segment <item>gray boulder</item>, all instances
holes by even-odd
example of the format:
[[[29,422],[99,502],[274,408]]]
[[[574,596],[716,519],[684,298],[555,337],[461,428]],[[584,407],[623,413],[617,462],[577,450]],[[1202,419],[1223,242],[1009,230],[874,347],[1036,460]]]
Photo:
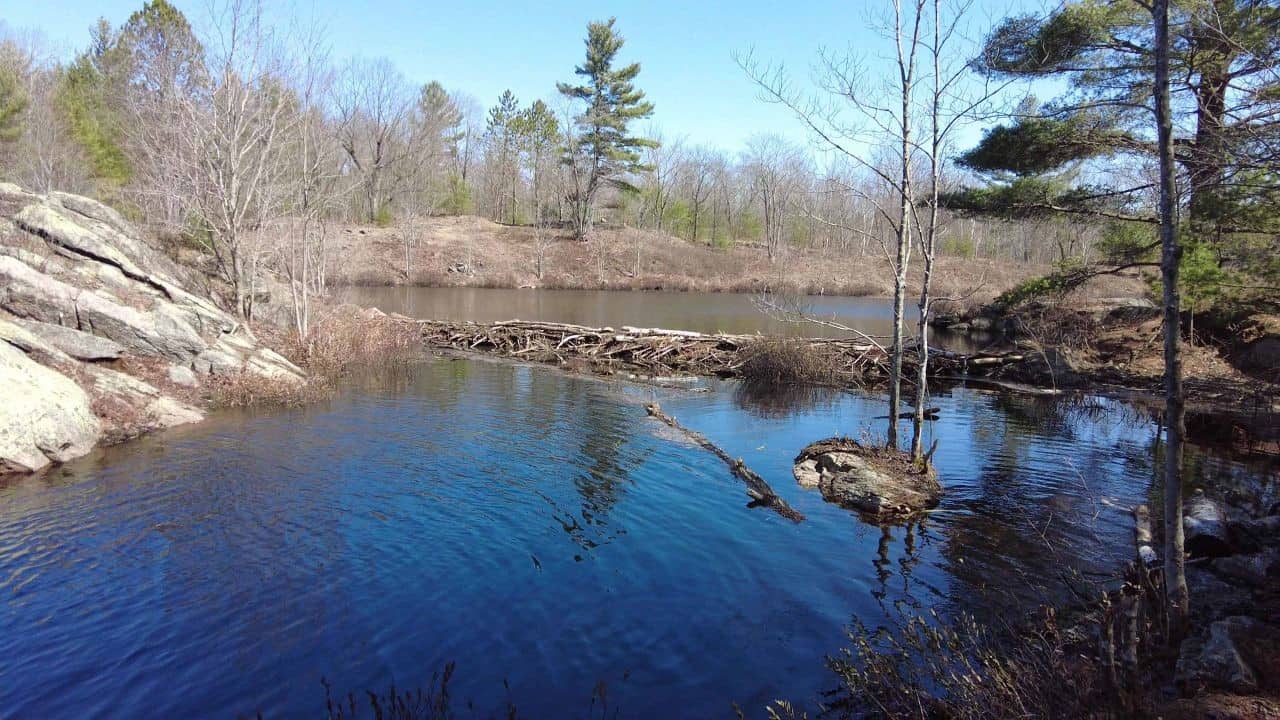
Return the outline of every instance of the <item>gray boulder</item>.
[[[1175,676],[1177,683],[1188,693],[1207,689],[1245,694],[1257,692],[1261,689],[1274,689],[1280,679],[1275,676],[1277,662],[1273,657],[1275,648],[1280,646],[1280,629],[1246,616],[1232,616],[1213,622],[1209,627],[1206,635],[1188,637],[1181,646]]]
[[[63,326],[36,321],[28,320],[18,322],[25,328],[73,358],[88,361],[113,360],[120,358],[125,350],[123,346],[109,339],[96,336]]]
[[[78,288],[39,272],[13,257],[0,256],[0,306],[21,318],[70,327],[112,340],[137,354],[156,355],[183,362],[188,361],[205,348],[207,344],[182,315],[167,304],[159,304],[153,311],[141,310],[103,292]]]
[[[229,333],[223,335],[210,347],[195,358],[193,364],[196,371],[205,374],[220,375],[244,371],[263,376],[301,382],[305,380],[305,373],[295,365],[274,351],[260,346],[250,337],[240,333]]]
[[[91,408],[89,396],[72,379],[31,359],[22,351],[7,343],[0,343],[0,387],[4,388],[5,400],[0,406],[0,472],[29,472],[41,469],[53,462],[64,462],[87,453],[99,439],[100,425]]]
[[[156,387],[136,377],[104,367],[93,366],[88,369],[91,393],[104,405],[113,408],[115,414],[126,416],[127,422],[119,423],[127,434],[132,434],[198,422],[204,418],[204,414],[198,409],[164,394]]]
[[[199,386],[198,373],[244,373],[305,383],[304,373],[282,356],[265,347],[236,318],[196,292],[202,278],[151,247],[121,214],[91,199],[56,192],[40,196],[0,182],[0,349],[4,350],[0,387],[22,397],[0,408],[0,472],[28,471],[84,453],[97,441],[117,441],[147,431],[201,420],[203,414],[182,389]],[[166,362],[125,362],[106,367],[100,362],[131,358],[164,360]],[[120,369],[147,376],[171,392]]]
[[[195,372],[188,367],[177,365],[171,365],[167,371],[167,376],[170,382],[183,387],[197,387],[199,384],[199,380]]]

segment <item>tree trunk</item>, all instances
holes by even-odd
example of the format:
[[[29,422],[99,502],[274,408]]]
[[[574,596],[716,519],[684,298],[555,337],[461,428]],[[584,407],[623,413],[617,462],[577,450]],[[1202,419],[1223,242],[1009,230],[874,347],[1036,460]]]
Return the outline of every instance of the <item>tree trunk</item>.
[[[891,369],[889,395],[889,412],[887,446],[896,449],[898,442],[898,424],[901,400],[901,385],[904,350],[903,346],[907,264],[909,257],[909,244],[911,240],[911,195],[910,162],[911,156],[910,121],[910,85],[903,83],[903,103],[901,158],[900,217],[896,240],[897,246],[894,285],[894,295]]]
[[[1163,295],[1164,371],[1166,441],[1164,459],[1164,575],[1170,643],[1178,643],[1184,633],[1189,605],[1189,594],[1186,582],[1181,484],[1185,427],[1185,406],[1180,349],[1180,324],[1179,267],[1182,253],[1176,223],[1176,171],[1174,155],[1169,62],[1170,45],[1169,18],[1169,0],[1155,0],[1151,8],[1155,27],[1155,111],[1158,133],[1160,198],[1159,203]]]
[[[941,121],[942,80],[940,67],[941,37],[939,0],[933,0],[932,81],[932,92],[929,123],[930,129],[930,144],[929,153],[930,209],[925,230],[921,237],[921,253],[923,257],[923,272],[918,309],[918,359],[916,395],[911,446],[911,459],[918,464],[926,462],[922,438],[928,389],[928,337],[931,300],[931,282],[936,249],[941,166],[939,156],[942,150]]]

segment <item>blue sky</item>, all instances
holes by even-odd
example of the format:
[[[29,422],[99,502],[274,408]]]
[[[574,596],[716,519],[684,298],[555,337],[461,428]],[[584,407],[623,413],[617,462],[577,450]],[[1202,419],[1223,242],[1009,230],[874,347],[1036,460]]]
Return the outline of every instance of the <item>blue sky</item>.
[[[685,136],[691,142],[737,151],[753,133],[776,132],[803,143],[809,138],[785,109],[760,102],[751,83],[733,61],[733,53],[754,50],[757,57],[784,64],[794,75],[806,77],[820,47],[854,50],[874,70],[883,67],[891,48],[868,24],[868,7],[883,8],[884,2],[742,0],[732,3],[661,0],[628,3],[555,0],[540,2],[437,3],[407,0],[302,0],[290,3],[267,1],[267,6],[285,23],[289,16],[316,16],[329,33],[333,57],[389,57],[415,85],[437,79],[449,89],[467,92],[487,108],[508,87],[524,102],[553,96],[556,81],[573,80],[572,69],[582,58],[586,22],[614,15],[626,40],[622,60],[642,62],[638,84],[657,106],[653,122],[669,138]],[[39,31],[56,51],[67,57],[87,43],[89,26],[101,15],[118,26],[144,0],[7,0],[0,17],[11,29]],[[972,15],[976,32],[1012,11],[1043,10],[1047,3],[1030,0],[979,0]],[[205,0],[172,0],[199,26]]]

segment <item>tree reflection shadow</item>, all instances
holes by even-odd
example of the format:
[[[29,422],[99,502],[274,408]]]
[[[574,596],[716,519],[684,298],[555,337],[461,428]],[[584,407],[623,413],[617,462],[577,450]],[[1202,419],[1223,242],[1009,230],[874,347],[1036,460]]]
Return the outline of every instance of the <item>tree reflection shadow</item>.
[[[834,407],[841,393],[837,389],[800,384],[783,385],[740,382],[735,387],[733,397],[737,406],[755,417],[766,419],[786,419],[798,414],[830,409]]]

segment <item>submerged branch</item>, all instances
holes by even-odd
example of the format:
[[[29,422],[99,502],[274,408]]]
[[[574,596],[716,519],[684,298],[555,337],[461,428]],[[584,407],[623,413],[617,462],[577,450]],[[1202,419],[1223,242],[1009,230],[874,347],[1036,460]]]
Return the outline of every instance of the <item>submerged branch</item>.
[[[777,495],[764,479],[745,465],[741,459],[735,459],[700,433],[684,427],[673,417],[665,413],[657,403],[646,404],[646,411],[652,417],[681,432],[693,442],[720,458],[730,469],[731,473],[746,484],[748,495],[753,498],[752,505],[769,507],[780,515],[795,522],[804,521],[804,516],[793,508]]]

